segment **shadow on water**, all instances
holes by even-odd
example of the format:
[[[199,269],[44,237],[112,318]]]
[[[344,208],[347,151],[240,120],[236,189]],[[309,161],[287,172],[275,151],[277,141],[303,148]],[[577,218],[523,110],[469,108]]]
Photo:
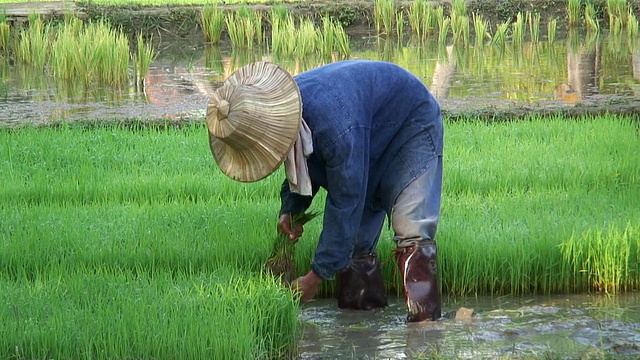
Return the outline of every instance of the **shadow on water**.
[[[304,332],[300,345],[301,359],[547,359],[590,359],[594,358],[631,359],[640,359],[640,294],[627,294],[613,297],[599,296],[574,295],[528,298],[479,298],[465,299],[461,302],[444,302],[446,318],[437,322],[405,323],[405,305],[398,299],[393,299],[387,309],[375,311],[350,311],[337,309],[335,300],[318,300],[305,305],[301,314]],[[475,309],[474,316],[455,320],[456,310],[462,306]]]
[[[605,36],[591,37],[571,32],[564,41],[498,45],[489,44],[472,46],[440,46],[437,41],[398,40],[366,35],[352,41],[351,58],[384,60],[396,63],[415,73],[437,96],[444,110],[461,111],[483,108],[501,109],[522,106],[535,107],[553,110],[582,105],[605,104],[636,98],[640,92],[640,52],[637,39],[631,40],[626,36]],[[279,59],[264,49],[249,51],[174,42],[157,44],[158,58],[154,61],[141,89],[132,84],[121,89],[94,82],[87,85],[57,80],[45,72],[32,70],[25,66],[0,64],[0,126],[63,120],[67,121],[134,118],[147,119],[179,119],[202,118],[211,92],[231,73],[244,64],[258,60],[276,61],[295,74],[333,60],[310,57],[303,59]]]

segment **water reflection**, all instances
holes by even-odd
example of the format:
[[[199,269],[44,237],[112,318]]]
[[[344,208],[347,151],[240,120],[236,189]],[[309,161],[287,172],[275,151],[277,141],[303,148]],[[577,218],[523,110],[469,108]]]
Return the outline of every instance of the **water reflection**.
[[[449,318],[435,322],[405,324],[405,305],[398,299],[391,299],[389,308],[372,312],[364,311],[345,311],[336,309],[335,300],[317,300],[305,306],[300,316],[304,326],[304,334],[300,344],[301,359],[400,359],[431,358],[447,359],[510,358],[601,358],[611,354],[615,358],[638,358],[640,354],[640,302],[637,294],[627,294],[614,297],[579,295],[521,298],[474,298],[445,302],[444,310],[449,312]],[[477,315],[469,319],[453,319],[453,314],[460,305],[475,308]]]
[[[461,110],[484,108],[505,108],[521,105],[560,108],[577,104],[596,104],[637,95],[640,89],[640,53],[637,39],[632,40],[626,36],[610,37],[570,32],[565,41],[512,44],[497,46],[487,44],[442,46],[437,40],[408,38],[403,41],[372,36],[366,36],[352,46],[352,58],[385,60],[399,64],[419,76],[438,98],[444,109]],[[175,54],[163,49],[147,75],[144,88],[139,88],[132,84],[128,87],[116,89],[107,84],[93,83],[87,85],[60,81],[52,77],[24,66],[13,66],[4,61],[0,66],[0,124],[8,125],[29,122],[44,122],[58,119],[81,120],[124,118],[202,118],[209,95],[224,79],[242,65],[259,60],[276,61],[295,74],[337,59],[311,56],[301,59],[276,57],[263,47],[252,50],[173,44],[170,48],[180,48],[182,52]],[[194,50],[186,54],[185,48]]]

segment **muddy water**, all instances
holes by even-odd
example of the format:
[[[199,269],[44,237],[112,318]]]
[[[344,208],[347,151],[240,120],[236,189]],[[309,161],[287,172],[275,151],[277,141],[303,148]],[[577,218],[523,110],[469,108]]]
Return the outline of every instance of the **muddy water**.
[[[573,295],[520,298],[473,298],[444,302],[443,307],[446,316],[441,321],[405,324],[405,305],[398,299],[391,299],[389,308],[379,311],[339,311],[334,300],[318,300],[305,305],[300,316],[304,325],[304,337],[300,343],[301,359],[499,359],[588,359],[593,358],[640,359],[640,294],[634,293],[612,297],[600,296]],[[471,318],[455,319],[455,312],[462,307],[476,310]]]
[[[385,40],[367,34],[353,38],[351,58],[386,60],[400,64],[419,76],[438,98],[444,110],[459,111],[478,109],[501,109],[521,106],[554,110],[585,105],[600,104],[604,110],[611,104],[619,104],[640,96],[640,45],[626,38],[601,37],[595,40],[577,34],[551,44],[544,42],[519,46],[438,46],[436,42],[417,43],[411,40]],[[0,61],[0,126],[58,121],[135,118],[148,119],[179,119],[202,118],[211,92],[224,78],[240,66],[256,60],[275,60],[294,74],[319,65],[328,60],[310,58],[300,59],[277,59],[265,49],[250,51],[233,51],[224,47],[209,47],[191,40],[166,42],[155,44],[158,57],[152,65],[143,89],[133,85],[119,89],[93,81],[88,87],[76,82],[59,81],[46,73]]]

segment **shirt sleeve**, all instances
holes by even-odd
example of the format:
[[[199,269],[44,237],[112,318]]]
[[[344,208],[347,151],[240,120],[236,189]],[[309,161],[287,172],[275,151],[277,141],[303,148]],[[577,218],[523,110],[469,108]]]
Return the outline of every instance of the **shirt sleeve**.
[[[288,180],[285,178],[281,187],[280,195],[281,201],[281,206],[279,215],[286,214],[296,215],[301,213],[305,211],[309,208],[316,193],[318,192],[319,188],[318,186],[312,183],[312,196],[306,196],[291,192],[289,186]]]
[[[368,175],[369,141],[369,129],[364,127],[354,127],[342,134],[324,155],[326,165],[327,193],[323,222],[323,227],[312,265],[312,269],[322,278],[329,279],[333,277],[335,273],[347,267],[353,251],[364,207]]]

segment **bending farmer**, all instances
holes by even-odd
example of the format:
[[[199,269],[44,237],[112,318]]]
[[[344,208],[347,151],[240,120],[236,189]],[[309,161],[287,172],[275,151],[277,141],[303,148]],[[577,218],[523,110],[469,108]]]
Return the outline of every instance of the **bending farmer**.
[[[347,60],[318,67],[293,77],[277,64],[262,62],[246,65],[230,76],[211,98],[206,112],[211,150],[222,171],[233,179],[246,182],[260,180],[273,172],[284,162],[287,176],[281,187],[282,205],[277,228],[295,241],[302,232],[301,227],[291,227],[290,216],[306,211],[320,187],[327,189],[322,230],[310,271],[291,284],[300,291],[303,302],[314,298],[323,280],[336,278],[339,308],[368,309],[387,306],[387,301],[379,259],[376,249],[385,218],[389,216],[396,245],[396,259],[403,278],[409,321],[435,320],[441,316],[441,303],[438,284],[436,234],[439,217],[442,183],[443,124],[439,105],[420,79],[395,64],[369,60]]]

